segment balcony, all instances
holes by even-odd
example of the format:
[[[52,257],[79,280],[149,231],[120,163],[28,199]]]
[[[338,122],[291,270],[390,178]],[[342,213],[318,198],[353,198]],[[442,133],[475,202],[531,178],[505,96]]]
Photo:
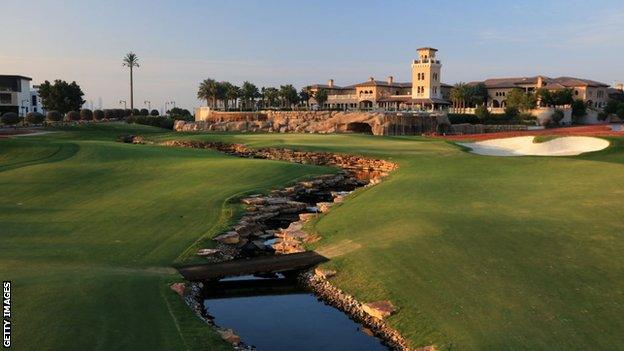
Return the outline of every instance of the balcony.
[[[333,95],[328,95],[328,100],[355,100],[358,98],[357,94],[337,94]]]
[[[413,64],[420,64],[429,63],[436,64],[440,64],[440,60],[428,59],[421,59],[419,60],[413,60]]]

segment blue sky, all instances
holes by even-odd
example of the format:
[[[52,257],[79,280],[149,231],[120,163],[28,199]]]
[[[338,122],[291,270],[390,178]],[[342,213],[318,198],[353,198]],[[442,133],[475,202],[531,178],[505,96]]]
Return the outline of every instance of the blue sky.
[[[199,81],[209,77],[238,84],[246,79],[262,86],[290,83],[298,87],[334,78],[338,85],[359,82],[373,76],[380,79],[392,74],[398,81],[409,81],[411,60],[419,46],[435,46],[443,63],[442,81],[450,84],[493,77],[543,74],[550,76],[570,75],[611,83],[624,80],[624,1],[503,1],[411,1],[325,0],[307,1],[265,0],[261,1],[137,0],[80,1],[76,0],[2,0],[3,48],[0,52],[0,74],[19,74],[31,76],[35,83],[55,79],[76,80],[86,93],[85,99],[98,107],[100,98],[105,107],[117,107],[119,100],[128,100],[128,73],[121,65],[121,57],[131,49],[139,55],[142,64],[135,76],[135,106],[142,107],[146,99],[159,109],[167,101],[175,100],[178,106],[192,108],[201,104],[195,97]]]

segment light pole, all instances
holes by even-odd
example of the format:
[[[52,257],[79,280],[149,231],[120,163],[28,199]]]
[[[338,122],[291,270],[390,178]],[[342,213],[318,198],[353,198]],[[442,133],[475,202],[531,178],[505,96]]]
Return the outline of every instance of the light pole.
[[[127,109],[127,104],[125,100],[120,100],[119,102],[120,106],[123,102],[124,108],[124,110]]]
[[[147,100],[145,102],[144,100],[144,105],[145,103],[148,107],[148,110],[151,111],[151,101]]]

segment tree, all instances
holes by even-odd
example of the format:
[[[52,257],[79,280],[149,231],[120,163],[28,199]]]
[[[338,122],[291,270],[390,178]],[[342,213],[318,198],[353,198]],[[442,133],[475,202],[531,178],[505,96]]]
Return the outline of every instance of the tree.
[[[20,118],[16,113],[12,112],[5,112],[0,118],[1,122],[5,125],[14,125],[20,122]]]
[[[286,85],[284,85],[280,86],[279,94],[282,101],[283,108],[284,107],[292,107],[292,105],[297,103],[299,99],[299,97],[296,89],[290,84]]]
[[[555,109],[551,117],[552,122],[557,125],[559,125],[561,121],[562,121],[564,117],[564,113],[563,111],[559,109]]]
[[[618,108],[616,112],[617,115],[619,119],[624,120],[624,103],[621,103]]]
[[[254,84],[247,81],[244,81],[241,87],[241,96],[248,108],[253,108],[255,101],[256,98],[260,97],[260,94],[258,89]]]
[[[32,124],[42,124],[45,119],[44,115],[38,112],[29,112],[26,116],[25,120],[26,120],[27,123]]]
[[[327,100],[328,99],[328,95],[327,90],[323,89],[318,89],[314,95],[314,97],[316,101],[320,108],[322,108]]]
[[[480,105],[476,107],[475,111],[475,115],[481,120],[485,120],[490,117],[490,113],[488,109],[484,104],[480,104]]]
[[[240,97],[241,93],[239,87],[229,83],[226,87],[226,101],[228,101],[227,105],[226,103],[226,108],[229,107],[229,102],[233,102],[233,107],[236,108],[237,106],[237,102]]]
[[[264,107],[275,107],[276,103],[279,98],[279,90],[273,87],[263,87],[262,90],[262,98],[264,102]]]
[[[186,110],[187,109],[182,109],[178,107],[175,107],[168,111],[167,112],[168,115],[175,120],[180,120],[191,121],[194,119],[190,111]]]
[[[93,116],[94,120],[99,120],[97,121],[104,119],[105,116],[103,111],[101,110],[94,110],[93,112]]]
[[[150,115],[153,116],[159,116],[159,111],[157,109],[153,109],[150,111]]]
[[[145,108],[141,108],[139,113],[140,115],[145,116],[149,115],[149,111]]]
[[[75,81],[70,84],[62,80],[55,80],[53,84],[46,80],[39,86],[39,95],[41,96],[44,109],[50,111],[54,110],[63,114],[72,111],[79,110],[85,102],[83,99],[84,94],[79,86]]]
[[[218,101],[222,101],[223,103],[224,108],[227,109],[226,95],[227,93],[228,86],[231,85],[229,82],[217,82],[216,85],[216,100]]]
[[[469,106],[476,100],[475,96],[475,88],[463,82],[459,82],[452,87],[450,92],[450,96],[454,107],[463,109]]]
[[[134,110],[133,99],[133,71],[134,67],[139,67],[139,61],[138,57],[135,53],[131,52],[129,52],[123,59],[123,66],[129,67],[130,71],[130,108]]]
[[[89,109],[84,109],[80,110],[80,116],[81,120],[89,121],[93,119],[93,112]]]
[[[473,103],[478,106],[479,105],[485,105],[487,102],[489,94],[486,85],[483,83],[479,83],[471,87],[469,96],[470,94],[472,98],[472,103]]]
[[[506,105],[509,107],[517,108],[516,109],[523,112],[535,108],[537,105],[537,99],[535,94],[529,93],[523,90],[518,88],[514,88],[507,94]]]
[[[619,102],[619,101],[612,99],[610,100],[609,100],[604,108],[604,112],[608,114],[615,114],[622,103]]]
[[[206,100],[208,106],[214,108],[216,103],[215,99],[217,94],[217,82],[213,79],[204,79],[200,84],[199,89],[197,94],[197,98],[201,100]]]
[[[586,107],[585,103],[581,100],[574,100],[572,104],[572,116],[577,117],[582,117],[586,115]]]
[[[303,105],[307,107],[309,107],[309,101],[311,97],[311,93],[310,92],[309,87],[303,87],[299,93],[299,102]]]

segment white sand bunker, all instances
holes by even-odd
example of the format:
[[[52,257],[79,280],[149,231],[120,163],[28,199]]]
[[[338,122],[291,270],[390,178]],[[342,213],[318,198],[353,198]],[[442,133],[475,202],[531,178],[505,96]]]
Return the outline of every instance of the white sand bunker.
[[[472,153],[489,156],[523,156],[527,155],[542,156],[569,156],[578,155],[587,152],[598,151],[607,148],[610,143],[606,140],[594,137],[571,136],[567,137],[561,137],[551,140],[539,143],[534,142],[534,136],[524,136],[508,138],[487,140],[471,143],[457,143],[463,146],[470,148]]]

